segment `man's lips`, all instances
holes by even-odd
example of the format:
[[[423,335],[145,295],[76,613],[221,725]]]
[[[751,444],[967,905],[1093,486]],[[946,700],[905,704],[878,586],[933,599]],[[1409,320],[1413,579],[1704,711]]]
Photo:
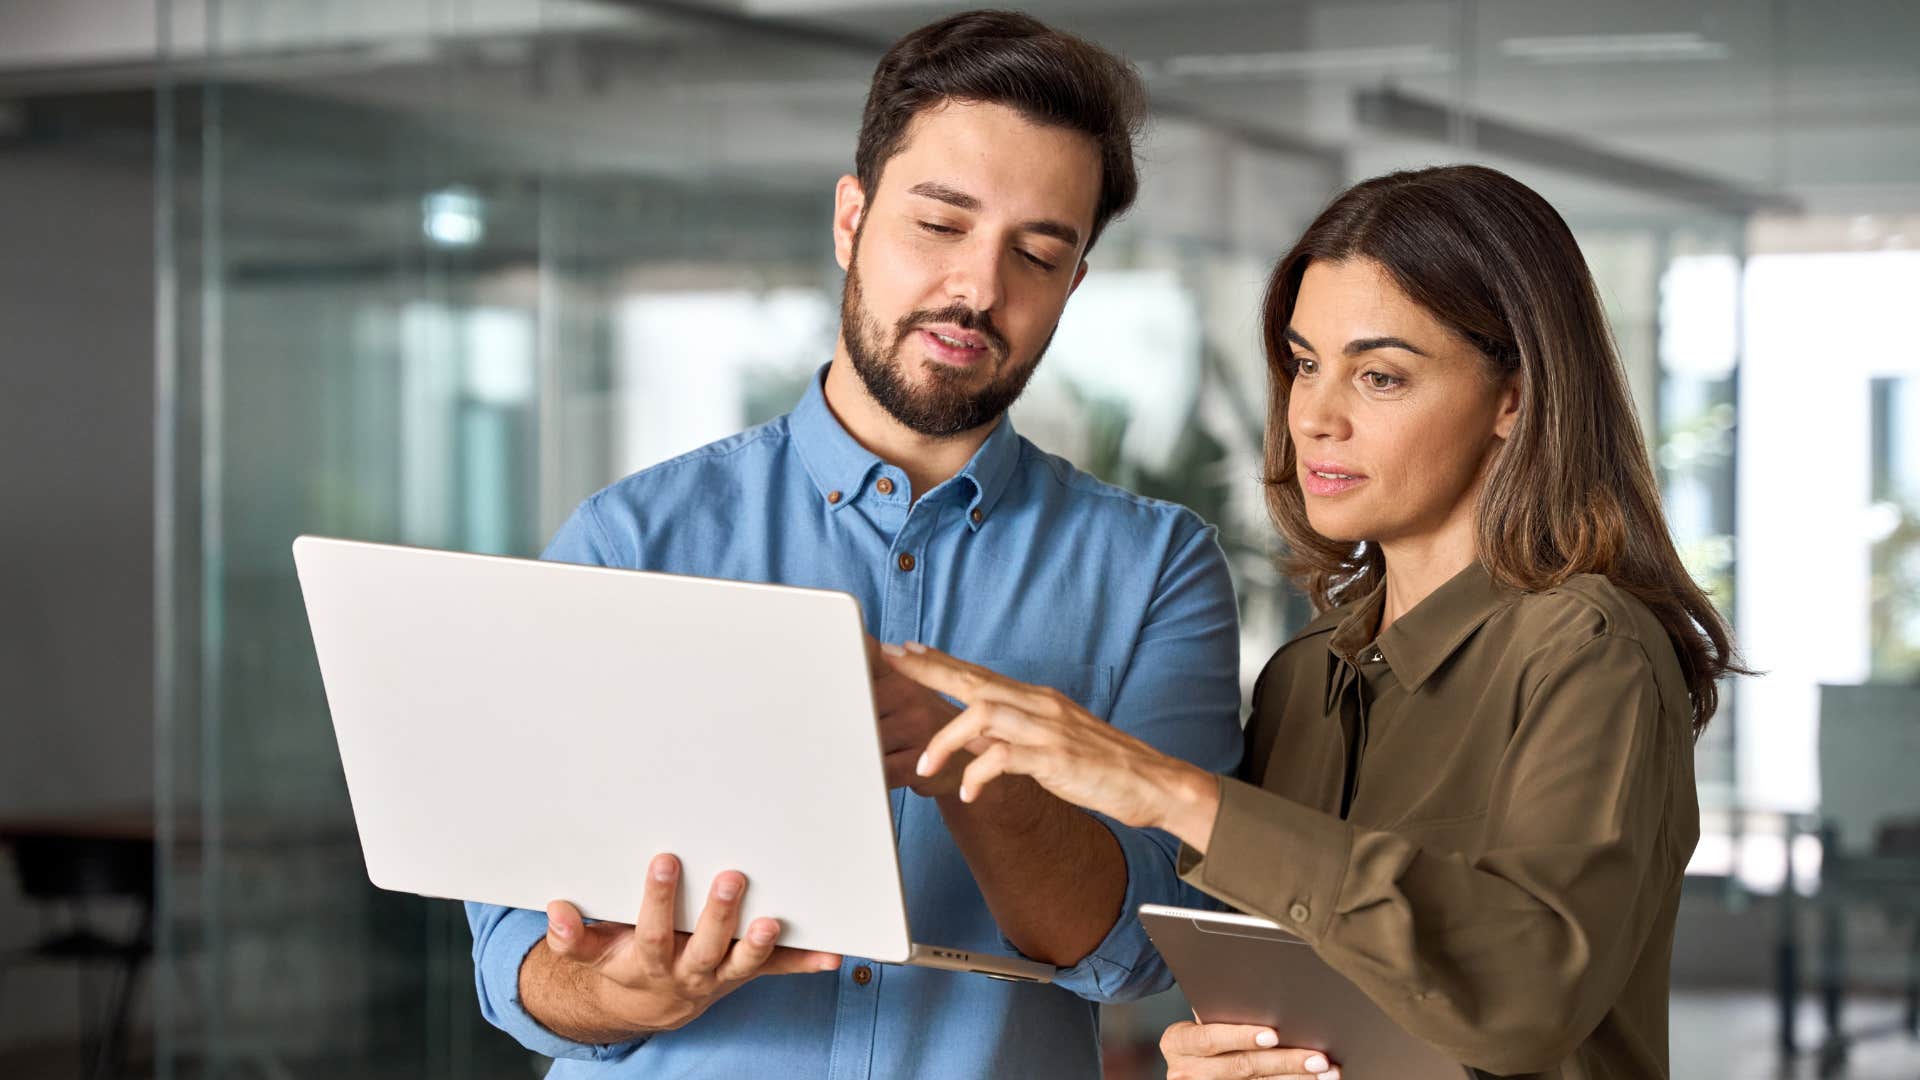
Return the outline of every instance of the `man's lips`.
[[[928,353],[937,361],[957,366],[971,366],[994,353],[986,336],[974,331],[967,331],[951,325],[924,325],[916,328],[914,332]]]
[[[1307,461],[1300,464],[1300,480],[1304,491],[1311,495],[1322,497],[1334,496],[1351,490],[1366,481],[1368,477],[1352,467],[1329,461]]]

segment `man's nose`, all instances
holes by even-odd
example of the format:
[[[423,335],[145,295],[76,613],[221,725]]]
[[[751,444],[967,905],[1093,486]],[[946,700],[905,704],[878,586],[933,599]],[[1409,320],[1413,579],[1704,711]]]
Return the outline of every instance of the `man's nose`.
[[[970,243],[957,253],[948,275],[946,285],[949,301],[961,304],[983,314],[991,312],[999,303],[1001,296],[1001,257],[996,245],[984,242]]]

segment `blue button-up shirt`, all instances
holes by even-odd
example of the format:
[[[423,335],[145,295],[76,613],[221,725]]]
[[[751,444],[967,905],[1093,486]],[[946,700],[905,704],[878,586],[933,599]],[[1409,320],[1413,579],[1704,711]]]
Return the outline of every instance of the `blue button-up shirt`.
[[[1019,437],[1004,418],[962,472],[915,499],[907,474],[863,449],[833,417],[822,394],[823,369],[793,413],[628,477],[590,497],[562,527],[545,554],[554,560],[843,590],[859,598],[868,631],[884,642],[922,641],[1015,677],[1059,688],[1100,717],[1160,748],[1216,772],[1231,772],[1240,753],[1237,615],[1228,570],[1212,529],[1189,510],[1103,484]],[[739,988],[682,1029],[615,1046],[584,1045],[558,1037],[532,1019],[518,997],[518,969],[546,929],[544,913],[469,904],[480,1006],[487,1018],[531,1049],[558,1059],[550,1077],[684,1077],[866,1080],[870,1078],[1099,1077],[1097,1003],[1156,993],[1172,982],[1133,913],[1141,903],[1206,904],[1176,876],[1173,837],[1107,822],[1125,857],[1128,884],[1120,917],[1098,948],[1049,986],[1001,982],[977,975],[848,959],[837,972],[762,977]],[[996,925],[934,801],[897,788],[891,800],[911,933],[918,942],[1016,956]],[[651,851],[609,856],[648,859]]]

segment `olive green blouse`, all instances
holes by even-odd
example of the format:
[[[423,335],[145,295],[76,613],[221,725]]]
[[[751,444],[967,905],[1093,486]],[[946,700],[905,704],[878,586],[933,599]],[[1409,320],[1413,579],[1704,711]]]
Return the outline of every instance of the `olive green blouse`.
[[[1376,637],[1384,590],[1323,614],[1274,655],[1256,684],[1241,777],[1223,779],[1222,804],[1204,856],[1184,848],[1180,865],[1186,880],[1223,901],[1291,928],[1410,1031],[1485,1074],[1571,1079],[1667,1077],[1669,965],[1682,877],[1699,832],[1688,693],[1676,652],[1652,612],[1601,576],[1583,575],[1545,593],[1522,594],[1500,588],[1477,563],[1450,580]]]

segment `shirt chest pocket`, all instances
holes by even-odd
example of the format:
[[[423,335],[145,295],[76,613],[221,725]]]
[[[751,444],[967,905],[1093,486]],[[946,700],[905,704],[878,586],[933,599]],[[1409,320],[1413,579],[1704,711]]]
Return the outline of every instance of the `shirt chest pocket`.
[[[1009,678],[1058,690],[1092,714],[1106,720],[1113,700],[1113,667],[1105,666],[1049,662],[1043,658],[992,658],[975,661],[979,665]]]

